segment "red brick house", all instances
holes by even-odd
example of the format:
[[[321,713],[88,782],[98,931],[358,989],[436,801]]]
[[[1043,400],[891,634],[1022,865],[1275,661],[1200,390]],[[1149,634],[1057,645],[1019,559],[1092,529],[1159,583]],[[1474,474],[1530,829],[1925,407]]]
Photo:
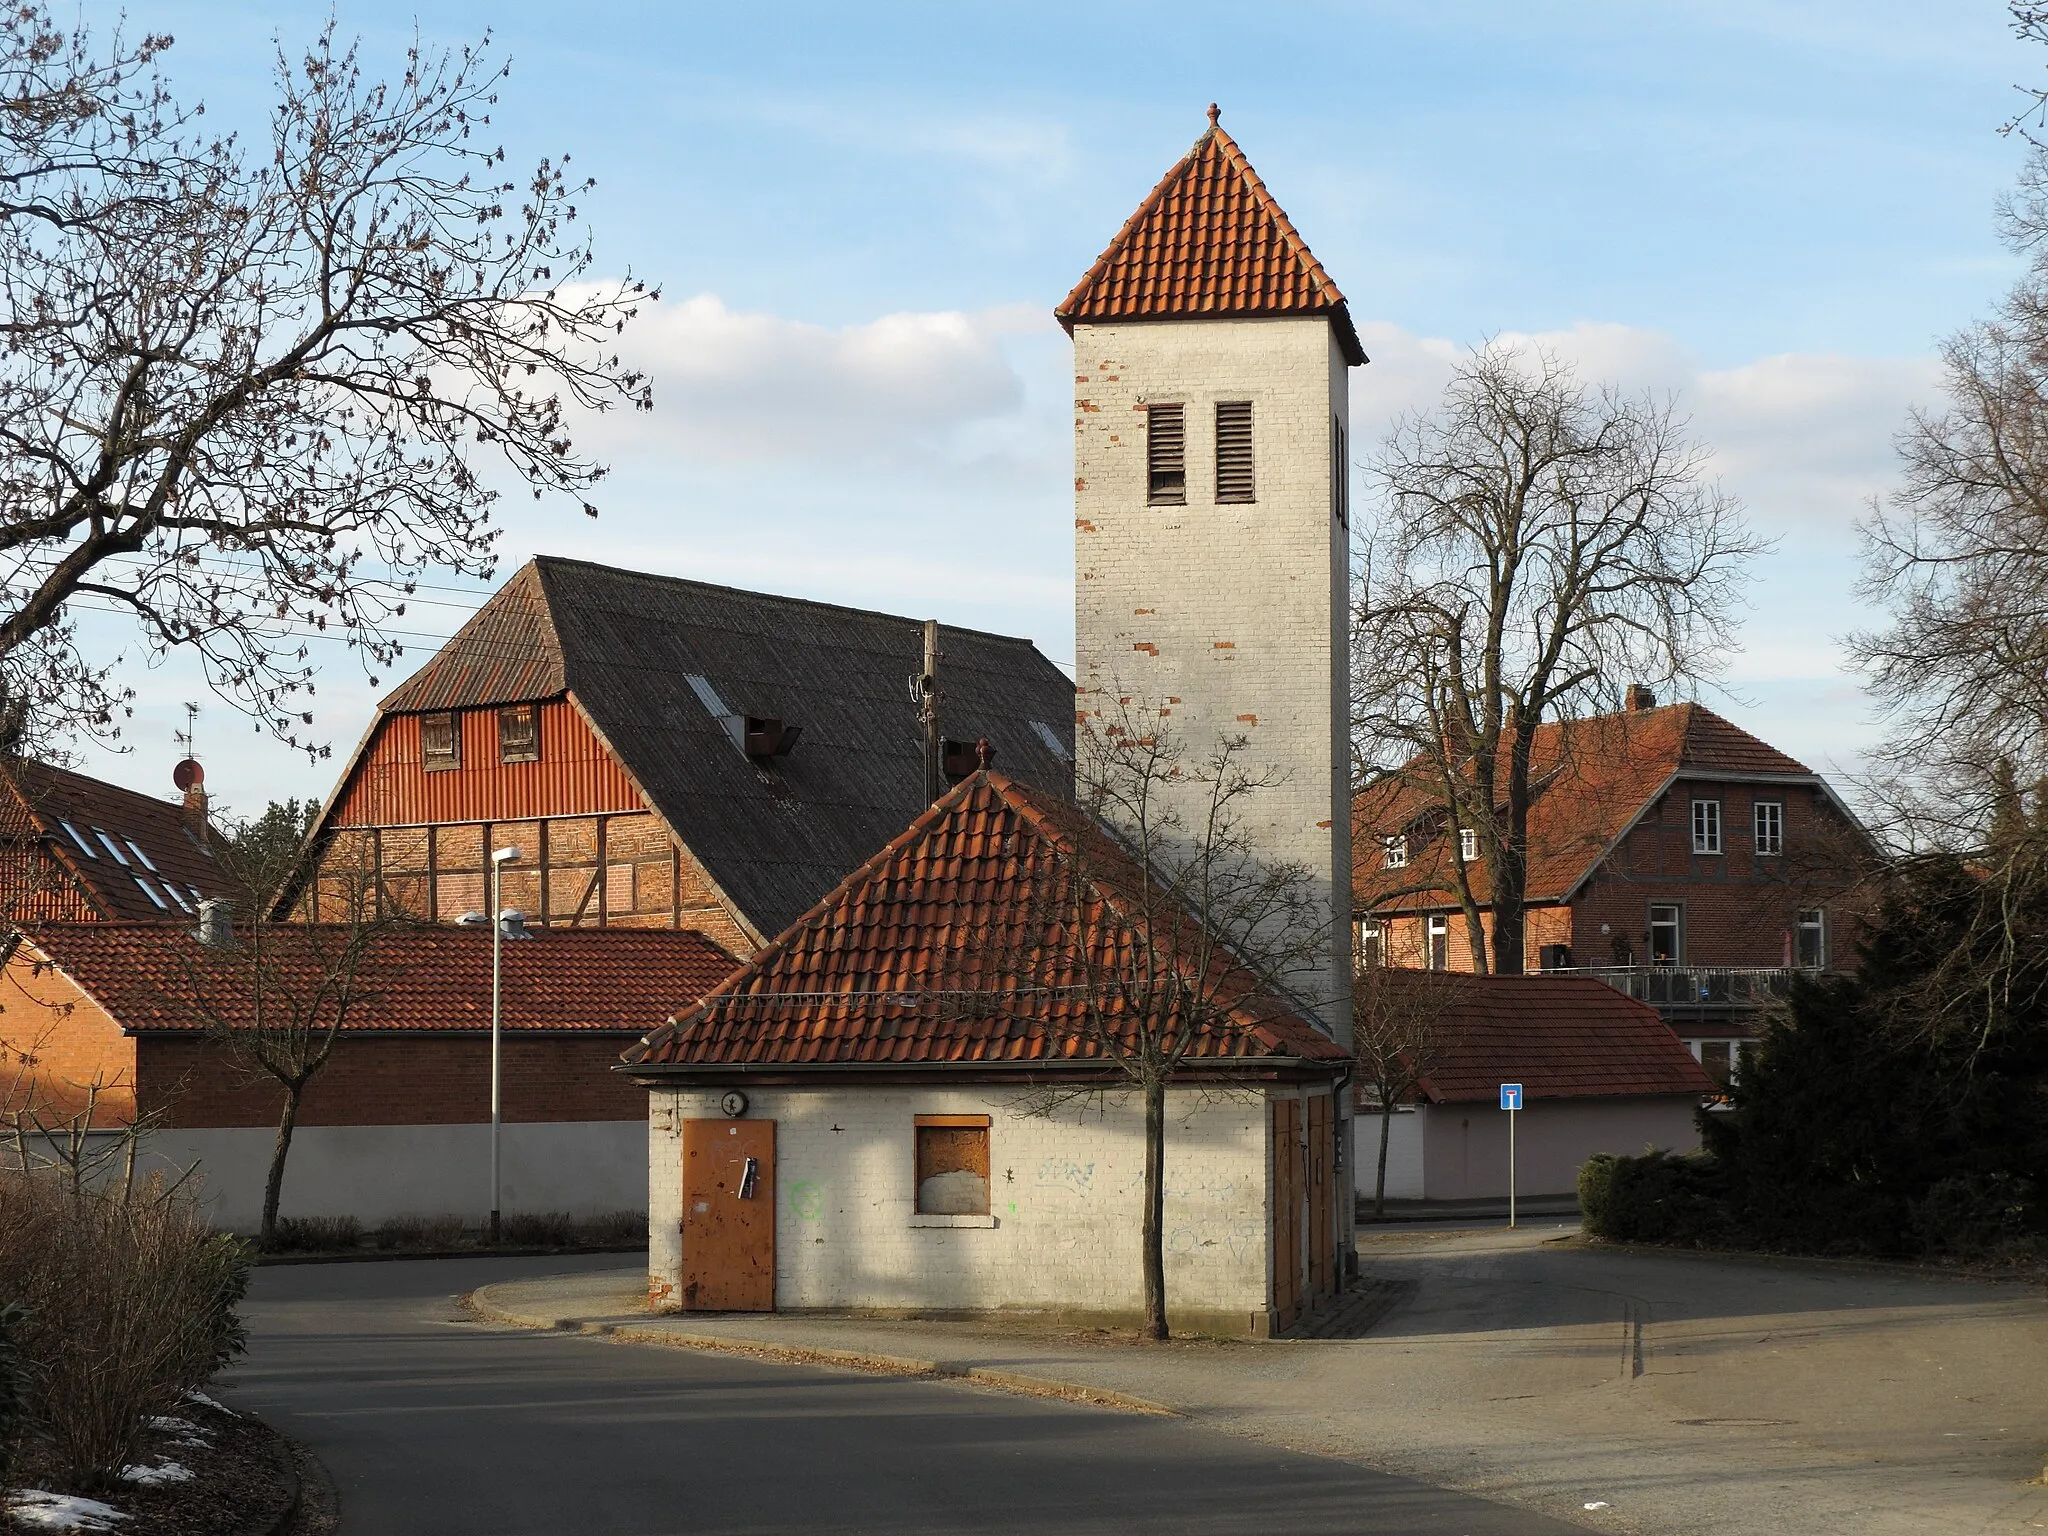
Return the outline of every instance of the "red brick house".
[[[34,762],[18,761],[0,767],[0,915],[12,926],[66,921],[195,921],[199,901],[220,894],[224,883],[212,850],[218,835],[208,824],[204,793],[194,789],[183,804],[165,801],[72,771]]]
[[[1630,711],[1541,727],[1534,747],[1525,968],[1595,975],[1657,1007],[1709,1062],[1725,1072],[1732,1046],[1751,1035],[1757,1009],[1793,971],[1843,968],[1853,959],[1857,924],[1851,902],[1869,855],[1869,839],[1822,776],[1696,702],[1657,708],[1637,689]],[[1475,969],[1453,866],[1463,862],[1490,934],[1488,875],[1474,845],[1455,846],[1425,772],[1403,769],[1370,785],[1355,797],[1354,900],[1362,959],[1452,972]]]
[[[524,565],[413,677],[389,696],[343,772],[313,831],[309,867],[370,870],[383,908],[443,923],[486,906],[485,863],[491,849],[516,845],[523,856],[504,870],[502,899],[537,928],[696,928],[739,955],[751,954],[896,833],[924,804],[923,731],[909,681],[922,671],[922,624],[903,618],[543,556]],[[1073,684],[1027,641],[946,626],[940,630],[940,725],[950,739],[991,741],[997,762],[1030,783],[1072,784]],[[322,885],[306,879],[287,890],[277,910],[318,917]]]
[[[1515,1130],[1516,1188],[1529,1196],[1573,1194],[1579,1167],[1595,1153],[1640,1154],[1647,1145],[1684,1153],[1698,1148],[1697,1110],[1718,1085],[1653,1008],[1587,976],[1482,976],[1412,970],[1391,972],[1387,984],[1413,989],[1428,1025],[1422,1077],[1407,1101],[1394,1106],[1389,1135],[1387,1195],[1390,1199],[1464,1200],[1505,1196],[1508,1185],[1508,1116],[1498,1106],[1501,1085],[1518,1083],[1524,1092]],[[1382,1110],[1368,1085],[1356,1085],[1354,1180],[1361,1198],[1371,1198],[1376,1187]]]
[[[1101,1319],[1140,1316],[1144,1111],[1082,996],[1096,997],[1116,1028],[1135,973],[1112,958],[1146,934],[1206,1003],[1167,1097],[1165,1211],[1168,1312],[1179,1325],[1234,1334],[1277,1332],[1340,1283],[1341,1186],[1335,1101],[1351,1059],[1295,1002],[1266,993],[1228,950],[1208,943],[1178,906],[1144,899],[1145,873],[1064,800],[987,770],[953,788],[729,979],[626,1053],[620,1072],[649,1090],[650,1294],[658,1305],[688,1309],[1029,1308]],[[996,954],[1030,954],[1026,974]]]
[[[246,1025],[253,991],[245,947],[207,946],[184,924],[108,922],[50,925],[12,942],[0,971],[0,1052],[10,1067],[0,1079],[6,1110],[34,1107],[47,1125],[80,1107],[89,1085],[99,1085],[96,1123],[109,1127],[141,1115],[156,1125],[147,1142],[153,1161],[180,1169],[197,1162],[216,1221],[244,1231],[255,1226],[283,1091],[235,1063],[208,1034],[208,1025]],[[286,1172],[285,1213],[355,1215],[368,1223],[398,1215],[478,1214],[488,1208],[490,932],[452,927],[395,925],[372,936],[358,975],[360,994],[332,1059],[307,1088]],[[653,1022],[698,999],[733,968],[735,960],[697,932],[559,930],[503,946],[503,1133],[505,1210],[595,1212],[642,1209],[645,1199],[645,1098],[609,1069]],[[273,924],[266,936],[273,986],[303,999],[332,949],[308,924]]]

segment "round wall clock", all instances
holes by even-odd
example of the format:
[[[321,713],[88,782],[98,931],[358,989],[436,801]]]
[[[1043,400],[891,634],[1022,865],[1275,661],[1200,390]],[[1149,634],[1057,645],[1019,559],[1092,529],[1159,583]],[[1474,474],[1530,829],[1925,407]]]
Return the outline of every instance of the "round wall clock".
[[[739,1118],[744,1116],[748,1107],[748,1100],[745,1094],[737,1090],[726,1091],[719,1101],[721,1110],[727,1118]]]

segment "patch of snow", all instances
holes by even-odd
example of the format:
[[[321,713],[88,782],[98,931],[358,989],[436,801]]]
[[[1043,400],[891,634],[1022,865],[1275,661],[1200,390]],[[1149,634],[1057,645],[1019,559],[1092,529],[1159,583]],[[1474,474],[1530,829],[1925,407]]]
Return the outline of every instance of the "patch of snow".
[[[36,1490],[26,1490],[6,1501],[6,1511],[17,1524],[34,1531],[67,1532],[71,1531],[106,1532],[114,1530],[116,1523],[131,1518],[125,1513],[100,1501]]]
[[[153,1416],[147,1421],[151,1428],[165,1431],[196,1432],[199,1428],[193,1421],[175,1416]]]
[[[192,1471],[178,1463],[166,1461],[156,1466],[131,1465],[123,1468],[121,1474],[122,1480],[141,1485],[150,1486],[191,1481],[195,1475]]]
[[[235,1412],[208,1395],[198,1390],[190,1390],[185,1395],[186,1400],[212,1408],[231,1417],[236,1416]]]

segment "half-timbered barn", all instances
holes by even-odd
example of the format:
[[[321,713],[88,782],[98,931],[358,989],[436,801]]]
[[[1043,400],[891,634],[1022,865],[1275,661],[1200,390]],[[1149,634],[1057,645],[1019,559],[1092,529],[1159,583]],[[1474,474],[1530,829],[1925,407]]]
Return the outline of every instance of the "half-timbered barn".
[[[519,849],[502,868],[500,906],[520,909],[530,926],[695,928],[742,957],[754,952],[899,831],[925,803],[924,732],[913,680],[922,675],[923,627],[918,620],[543,556],[523,566],[419,672],[386,699],[315,826],[308,877],[286,890],[280,910],[313,917],[349,871],[369,870],[381,905],[440,923],[488,907],[487,867],[494,849]],[[1055,789],[1072,784],[1072,682],[1028,641],[948,626],[939,630],[939,717],[946,738],[991,744],[995,760],[1020,779]]]

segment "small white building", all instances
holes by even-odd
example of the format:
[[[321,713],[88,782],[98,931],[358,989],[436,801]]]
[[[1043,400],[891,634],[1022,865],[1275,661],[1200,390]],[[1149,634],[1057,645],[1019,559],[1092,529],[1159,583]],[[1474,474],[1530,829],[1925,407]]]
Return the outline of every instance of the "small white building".
[[[1141,1226],[1145,1155],[1142,1106],[1091,1008],[1076,985],[1034,984],[1003,957],[1031,953],[1035,976],[1084,974],[1070,943],[1104,974],[1103,946],[1127,940],[1132,869],[1073,807],[985,769],[963,782],[733,977],[629,1051],[621,1070],[649,1088],[650,1303],[664,1310],[852,1309],[920,1313],[1022,1309],[1112,1323],[1142,1316]],[[1262,993],[1233,959],[1193,982],[1217,1022],[1195,1026],[1167,1097],[1163,1229],[1169,1319],[1176,1328],[1237,1335],[1276,1333],[1340,1285],[1341,1217],[1351,1197],[1339,1170],[1337,1096],[1349,1055],[1290,1004]],[[1096,917],[1081,926],[1055,920],[1079,888]]]
[[[1387,1129],[1387,1200],[1456,1200],[1506,1197],[1509,1186],[1509,1115],[1499,1107],[1502,1084],[1519,1084],[1523,1092],[1515,1126],[1515,1188],[1523,1196],[1572,1194],[1580,1165],[1596,1153],[1639,1154],[1651,1147],[1678,1152],[1697,1150],[1699,1107],[1719,1087],[1657,1011],[1592,978],[1553,975],[1483,976],[1392,968],[1376,973],[1375,984],[1401,995],[1404,1029],[1413,1036],[1422,1076],[1396,1105]],[[1360,1070],[1352,1166],[1358,1195],[1369,1202],[1376,1194],[1383,1118],[1367,1071]]]

